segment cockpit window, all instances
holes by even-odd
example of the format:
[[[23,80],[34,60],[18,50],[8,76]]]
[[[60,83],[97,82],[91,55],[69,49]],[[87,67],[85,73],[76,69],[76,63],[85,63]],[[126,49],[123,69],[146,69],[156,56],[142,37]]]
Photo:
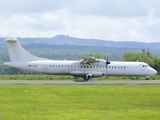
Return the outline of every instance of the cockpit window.
[[[149,65],[143,65],[143,67],[149,67]]]

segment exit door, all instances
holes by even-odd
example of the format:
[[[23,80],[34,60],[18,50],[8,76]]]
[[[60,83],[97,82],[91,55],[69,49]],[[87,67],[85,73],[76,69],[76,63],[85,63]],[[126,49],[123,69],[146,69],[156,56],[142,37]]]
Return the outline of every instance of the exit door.
[[[47,65],[42,65],[42,72],[45,73],[47,72]]]
[[[127,67],[125,66],[123,66],[123,71],[126,71]]]

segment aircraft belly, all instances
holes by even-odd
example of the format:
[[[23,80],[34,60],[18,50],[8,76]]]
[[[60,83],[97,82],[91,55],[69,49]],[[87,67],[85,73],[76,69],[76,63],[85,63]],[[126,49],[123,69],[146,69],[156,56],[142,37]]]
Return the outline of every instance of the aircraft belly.
[[[70,74],[71,75],[76,76],[83,77],[88,73],[86,73],[83,71],[71,71]]]

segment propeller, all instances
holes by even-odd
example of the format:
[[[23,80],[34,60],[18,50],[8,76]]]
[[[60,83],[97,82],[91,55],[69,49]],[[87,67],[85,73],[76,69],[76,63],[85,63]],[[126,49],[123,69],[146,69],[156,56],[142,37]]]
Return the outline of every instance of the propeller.
[[[106,68],[108,68],[108,64],[112,64],[111,63],[108,59],[108,57],[107,55],[106,62]]]

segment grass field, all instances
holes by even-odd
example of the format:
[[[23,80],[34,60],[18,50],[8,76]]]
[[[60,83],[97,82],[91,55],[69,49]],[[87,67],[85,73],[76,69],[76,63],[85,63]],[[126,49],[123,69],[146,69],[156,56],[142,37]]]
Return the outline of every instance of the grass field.
[[[139,120],[160,120],[160,85],[0,85],[0,120]]]
[[[60,75],[42,75],[44,74],[36,75],[26,75],[20,74],[18,75],[0,75],[0,80],[71,80],[76,79],[72,76]],[[92,78],[90,79],[95,80],[130,80],[134,79],[139,80],[145,80],[145,77],[135,77],[119,76],[102,76],[104,77]],[[150,79],[151,80],[160,80],[160,76],[158,75],[153,75],[155,76],[151,76]],[[81,80],[84,78],[75,78]]]

